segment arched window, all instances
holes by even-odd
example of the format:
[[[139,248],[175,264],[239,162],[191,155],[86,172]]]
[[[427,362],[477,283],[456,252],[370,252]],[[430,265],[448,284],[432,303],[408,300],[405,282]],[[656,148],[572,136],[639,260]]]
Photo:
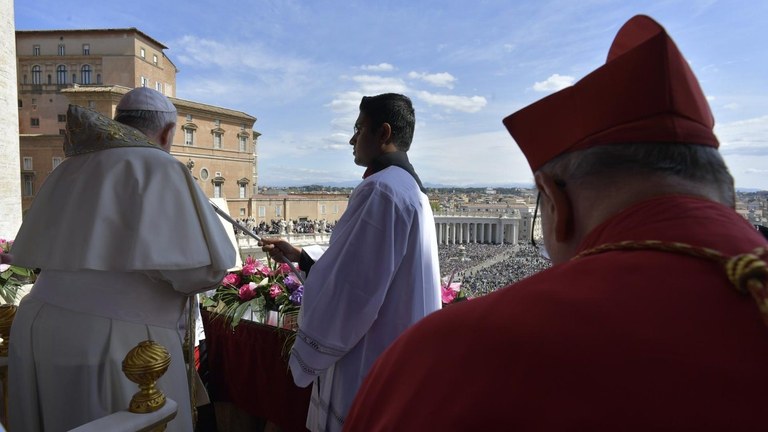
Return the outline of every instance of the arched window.
[[[81,84],[90,84],[91,82],[91,66],[86,64],[81,67]]]
[[[192,117],[189,115],[187,116],[188,122],[181,126],[181,128],[184,132],[184,145],[189,146],[195,146],[195,133],[198,127],[193,123],[188,120]]]
[[[34,65],[32,68],[32,84],[34,84],[38,85],[42,84],[41,79],[41,67],[38,65]]]
[[[57,84],[62,85],[62,84],[66,84],[67,78],[67,70],[65,65],[60,65],[58,66],[57,67]]]

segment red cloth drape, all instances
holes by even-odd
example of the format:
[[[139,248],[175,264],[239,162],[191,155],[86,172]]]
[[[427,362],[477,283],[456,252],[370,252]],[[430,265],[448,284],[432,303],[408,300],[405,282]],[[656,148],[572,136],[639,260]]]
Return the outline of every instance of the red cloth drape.
[[[295,385],[287,365],[287,359],[282,357],[282,351],[289,331],[262,324],[244,320],[233,330],[223,317],[203,311],[202,314],[208,352],[210,397],[214,401],[227,401],[253,416],[266,419],[277,425],[285,432],[298,431],[306,431],[305,424],[310,396],[311,387],[300,388]]]

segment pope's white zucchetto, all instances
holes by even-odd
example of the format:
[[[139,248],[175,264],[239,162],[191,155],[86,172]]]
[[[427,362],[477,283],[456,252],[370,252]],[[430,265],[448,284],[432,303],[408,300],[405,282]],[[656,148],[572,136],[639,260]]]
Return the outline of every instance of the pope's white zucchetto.
[[[177,111],[175,107],[166,96],[152,89],[145,87],[138,87],[125,94],[116,107],[117,111],[150,111],[171,113]]]

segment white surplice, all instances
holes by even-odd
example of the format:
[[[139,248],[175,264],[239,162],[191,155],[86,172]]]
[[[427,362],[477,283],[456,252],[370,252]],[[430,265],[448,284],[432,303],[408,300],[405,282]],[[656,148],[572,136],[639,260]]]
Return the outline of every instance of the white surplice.
[[[438,256],[434,218],[427,196],[421,192],[414,178],[402,168],[391,166],[366,178],[354,191],[350,198],[348,207],[334,229],[328,248],[312,267],[306,281],[297,337],[291,353],[290,366],[296,384],[303,387],[315,382],[306,426],[313,431],[339,431],[356,392],[374,361],[406,328],[441,306]],[[316,250],[308,250],[312,256]]]
[[[216,286],[235,261],[235,252],[218,217],[184,165],[162,150],[150,147],[109,148],[68,158],[49,175],[26,216],[12,249],[16,265],[43,269],[29,295],[22,300],[13,325],[9,356],[9,429],[19,431],[62,431],[125,408],[138,387],[121,373],[122,358],[141,340],[152,339],[166,347],[173,358],[167,373],[157,386],[180,405],[177,418],[168,424],[168,431],[193,431],[187,380],[182,351],[184,312],[187,295]]]

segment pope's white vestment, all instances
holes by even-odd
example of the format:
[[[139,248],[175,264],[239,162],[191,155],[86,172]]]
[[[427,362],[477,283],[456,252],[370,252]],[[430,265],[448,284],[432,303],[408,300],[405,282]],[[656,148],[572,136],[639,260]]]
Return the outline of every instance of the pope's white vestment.
[[[125,408],[138,387],[124,376],[120,366],[126,354],[142,340],[151,339],[166,347],[172,356],[170,368],[158,383],[158,388],[179,404],[179,412],[166,430],[188,432],[193,430],[187,380],[182,350],[187,295],[216,286],[234,263],[235,252],[222,225],[186,167],[160,148],[143,145],[99,148],[90,144],[87,151],[67,157],[48,177],[27,214],[12,249],[15,264],[42,270],[32,290],[22,301],[12,327],[9,357],[9,431],[63,431]],[[109,120],[81,109],[67,115],[77,117],[86,123],[96,118],[102,123],[70,132],[71,141],[102,139],[106,136],[123,138],[126,126],[109,123],[110,135],[93,132]]]
[[[439,267],[434,219],[428,199],[410,173],[398,166],[390,166],[367,177],[354,191],[350,198],[348,207],[334,229],[328,248],[311,268],[305,284],[304,297],[299,319],[300,327],[289,361],[295,384],[304,387],[314,382],[307,424],[311,431],[340,431],[355,394],[375,360],[405,329],[423,317],[441,307]],[[318,249],[304,248],[313,259]]]

